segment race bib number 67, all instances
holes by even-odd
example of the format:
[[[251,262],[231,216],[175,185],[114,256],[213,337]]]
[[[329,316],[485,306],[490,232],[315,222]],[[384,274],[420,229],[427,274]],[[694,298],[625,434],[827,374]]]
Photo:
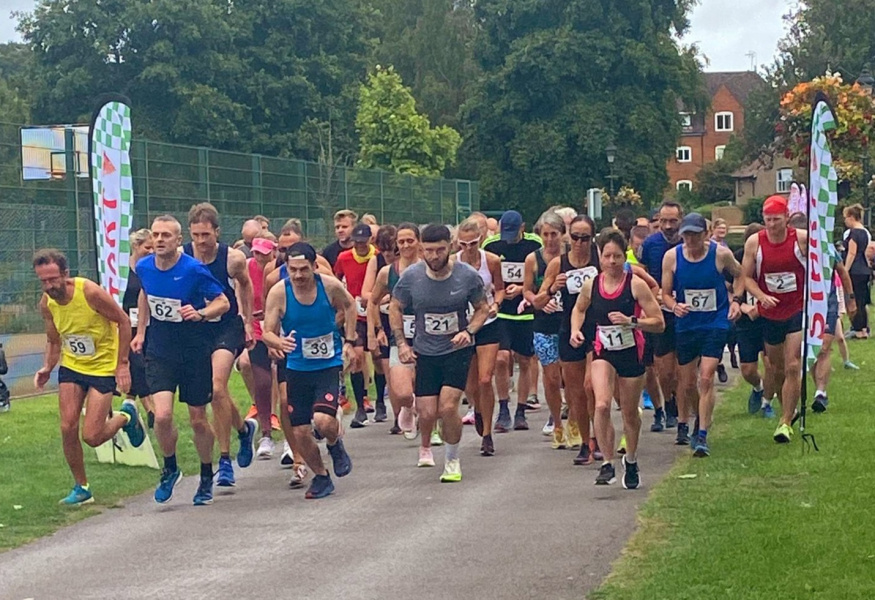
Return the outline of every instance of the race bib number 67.
[[[711,312],[716,311],[716,289],[695,290],[687,288],[684,292],[684,296],[688,307],[691,312]]]

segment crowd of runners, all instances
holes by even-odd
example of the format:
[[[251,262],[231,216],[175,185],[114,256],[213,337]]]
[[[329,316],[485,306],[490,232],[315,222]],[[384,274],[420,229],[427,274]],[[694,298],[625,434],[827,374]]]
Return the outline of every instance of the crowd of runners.
[[[299,220],[289,219],[275,237],[263,216],[245,222],[238,244],[220,243],[219,214],[209,202],[192,206],[186,224],[189,243],[183,244],[184,224],[166,215],[130,235],[131,271],[121,307],[98,284],[69,274],[66,256],[54,249],[37,251],[32,264],[45,292],[40,305],[48,337],[44,364],[34,378],[41,389],[57,365],[63,450],[76,484],[62,503],[76,505],[92,501],[80,439],[80,415],[85,407],[81,439],[96,448],[123,430],[135,448],[152,427],[164,462],[154,501],[168,503],[182,475],[176,456],[178,432],[173,416],[174,398],[185,404],[201,467],[194,505],[211,504],[214,486],[236,486],[232,445],[238,469],[271,458],[292,471],[291,488],[307,487],[306,498],[322,498],[335,491],[333,479],[349,475],[354,464],[344,444],[352,430],[385,422],[388,433],[420,442],[410,466],[435,467],[434,446],[444,446],[441,482],[462,480],[459,445],[465,425],[473,425],[484,458],[501,451],[500,434],[526,430],[540,407],[539,378],[548,410],[541,433],[552,438],[552,449],[575,451],[568,465],[597,465],[596,485],[614,485],[618,465],[627,490],[641,486],[638,448],[644,410],[652,410],[651,433],[673,431],[676,445],[690,446],[695,457],[709,457],[715,377],[725,382],[724,348],[751,387],[747,409],[752,414],[775,419],[774,400],[781,404],[773,440],[789,444],[800,397],[802,328],[807,242],[805,216],[789,215],[785,198],[774,195],[763,204],[764,223],[747,226],[744,247],[734,253],[725,243],[726,228],[667,200],[647,216],[618,214],[614,226],[597,232],[593,219],[568,207],[551,207],[529,229],[518,211],[507,210],[498,221],[476,212],[459,225],[402,223],[378,225],[374,217],[343,210],[334,215],[335,241],[320,252],[307,242]],[[849,273],[839,262],[830,292],[826,339],[815,373],[815,411],[826,411],[831,340],[841,338],[839,312],[857,312]],[[253,401],[248,415],[240,413],[228,389],[233,369],[239,370]],[[615,407],[623,417],[619,437],[610,415]],[[113,411],[113,395],[127,398]],[[323,461],[322,442],[331,461]]]

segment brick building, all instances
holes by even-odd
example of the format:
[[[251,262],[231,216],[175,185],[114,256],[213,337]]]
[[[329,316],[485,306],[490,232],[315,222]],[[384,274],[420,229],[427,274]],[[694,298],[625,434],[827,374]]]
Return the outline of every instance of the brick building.
[[[740,134],[744,126],[744,105],[750,93],[765,83],[759,75],[754,72],[724,72],[704,73],[705,84],[711,100],[711,107],[706,114],[688,112],[681,108],[680,115],[683,122],[683,131],[676,150],[676,158],[669,160],[667,167],[671,190],[678,190],[685,187],[694,188],[698,171],[706,164],[720,159],[725,148],[732,136]]]

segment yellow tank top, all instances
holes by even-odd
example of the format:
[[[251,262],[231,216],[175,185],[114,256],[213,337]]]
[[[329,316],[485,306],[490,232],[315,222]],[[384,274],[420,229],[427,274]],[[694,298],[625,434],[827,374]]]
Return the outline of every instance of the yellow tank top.
[[[83,375],[98,376],[113,376],[117,367],[118,353],[118,331],[115,325],[97,312],[87,303],[84,292],[85,278],[74,278],[74,293],[69,303],[62,305],[47,296],[47,306],[52,315],[54,324],[60,335],[62,344],[61,365]]]
[[[626,255],[626,259],[627,263],[635,265],[635,264],[639,264],[639,262],[632,248],[628,248],[627,251]]]

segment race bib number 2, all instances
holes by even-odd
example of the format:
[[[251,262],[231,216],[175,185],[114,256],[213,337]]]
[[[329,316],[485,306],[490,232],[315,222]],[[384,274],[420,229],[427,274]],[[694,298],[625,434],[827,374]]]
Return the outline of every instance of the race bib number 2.
[[[426,333],[433,335],[446,335],[458,333],[459,329],[458,316],[456,312],[443,314],[426,313],[424,317]]]
[[[78,357],[91,356],[95,355],[95,346],[93,338],[91,336],[83,335],[66,335],[64,338],[64,344],[68,352]]]
[[[795,274],[791,272],[782,272],[780,273],[765,273],[765,279],[767,288],[770,292],[780,294],[794,292],[797,290],[796,279]]]
[[[183,320],[180,311],[182,305],[180,299],[166,298],[149,295],[148,299],[151,317],[160,321],[171,322],[182,322]]]
[[[501,265],[503,281],[506,283],[519,284],[524,282],[524,263],[518,262],[502,262]]]
[[[302,356],[306,359],[326,359],[331,358],[335,355],[334,337],[334,333],[330,333],[314,338],[302,338]]]

